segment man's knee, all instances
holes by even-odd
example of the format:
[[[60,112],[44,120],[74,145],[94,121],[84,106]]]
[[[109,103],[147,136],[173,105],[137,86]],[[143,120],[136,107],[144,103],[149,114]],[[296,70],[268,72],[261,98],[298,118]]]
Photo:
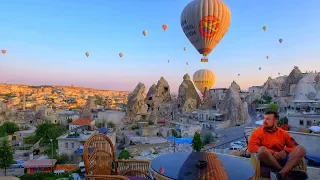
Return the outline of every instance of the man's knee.
[[[306,149],[302,146],[298,145],[300,146],[296,146],[294,150],[296,151],[296,156],[300,157],[304,157],[306,154]]]
[[[267,156],[269,152],[268,151],[266,147],[262,146],[260,147],[259,148],[257,153],[259,158],[262,158]]]

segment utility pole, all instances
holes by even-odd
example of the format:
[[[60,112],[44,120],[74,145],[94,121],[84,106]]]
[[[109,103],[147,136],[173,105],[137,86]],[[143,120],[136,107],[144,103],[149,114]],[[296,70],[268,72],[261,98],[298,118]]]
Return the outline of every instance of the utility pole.
[[[51,156],[52,154],[51,159],[51,163],[52,161],[51,167],[51,171],[53,174],[53,139],[50,139],[51,144],[52,148],[51,146],[52,150]]]

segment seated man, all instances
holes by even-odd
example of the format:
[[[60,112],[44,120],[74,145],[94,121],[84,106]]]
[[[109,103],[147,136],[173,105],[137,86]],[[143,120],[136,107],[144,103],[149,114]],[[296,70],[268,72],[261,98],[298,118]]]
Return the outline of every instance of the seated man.
[[[307,174],[302,171],[294,171],[290,172],[293,168],[300,164],[304,157],[306,152],[305,148],[297,144],[296,142],[287,131],[277,127],[279,116],[277,112],[273,111],[267,111],[264,116],[263,126],[258,128],[252,132],[251,137],[248,144],[248,151],[251,153],[257,153],[261,163],[271,167],[275,169],[277,173],[273,173],[276,179],[282,179],[291,173],[290,177],[295,177],[295,179],[307,179]]]

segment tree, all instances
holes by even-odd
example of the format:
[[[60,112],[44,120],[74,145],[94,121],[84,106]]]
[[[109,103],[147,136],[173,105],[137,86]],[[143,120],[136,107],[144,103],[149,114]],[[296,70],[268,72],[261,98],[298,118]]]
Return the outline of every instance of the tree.
[[[112,122],[108,122],[107,125],[109,128],[115,128],[115,124]]]
[[[203,143],[204,145],[209,144],[215,140],[214,135],[213,137],[212,133],[207,133],[203,135]]]
[[[274,111],[278,111],[279,107],[277,104],[269,104],[267,109],[270,110]]]
[[[263,95],[262,98],[264,100],[266,104],[270,104],[272,100],[272,97],[267,95]]]
[[[128,150],[124,150],[120,152],[118,159],[128,159],[132,158],[132,157],[129,152]]]
[[[200,134],[197,132],[195,132],[194,137],[192,143],[192,147],[194,151],[199,152],[204,146],[202,141],[201,138]]]
[[[284,124],[288,124],[288,118],[287,117],[283,117],[279,119],[277,126],[280,127]]]
[[[10,122],[6,122],[2,125],[2,129],[3,127],[5,131],[8,135],[11,135],[15,132],[19,130],[19,126],[17,124]]]
[[[14,162],[14,150],[12,146],[10,145],[7,137],[4,137],[0,142],[0,168],[5,170],[5,177],[6,175],[6,171]]]

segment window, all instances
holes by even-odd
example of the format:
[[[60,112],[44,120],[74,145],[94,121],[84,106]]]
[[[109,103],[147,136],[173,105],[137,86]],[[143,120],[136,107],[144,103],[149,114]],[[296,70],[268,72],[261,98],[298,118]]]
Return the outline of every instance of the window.
[[[311,126],[311,121],[309,119],[307,122],[307,126]]]
[[[74,143],[71,143],[72,148],[74,148]]]
[[[65,143],[65,148],[68,148],[68,142]]]
[[[304,121],[302,120],[300,120],[299,124],[303,126],[304,125]]]

